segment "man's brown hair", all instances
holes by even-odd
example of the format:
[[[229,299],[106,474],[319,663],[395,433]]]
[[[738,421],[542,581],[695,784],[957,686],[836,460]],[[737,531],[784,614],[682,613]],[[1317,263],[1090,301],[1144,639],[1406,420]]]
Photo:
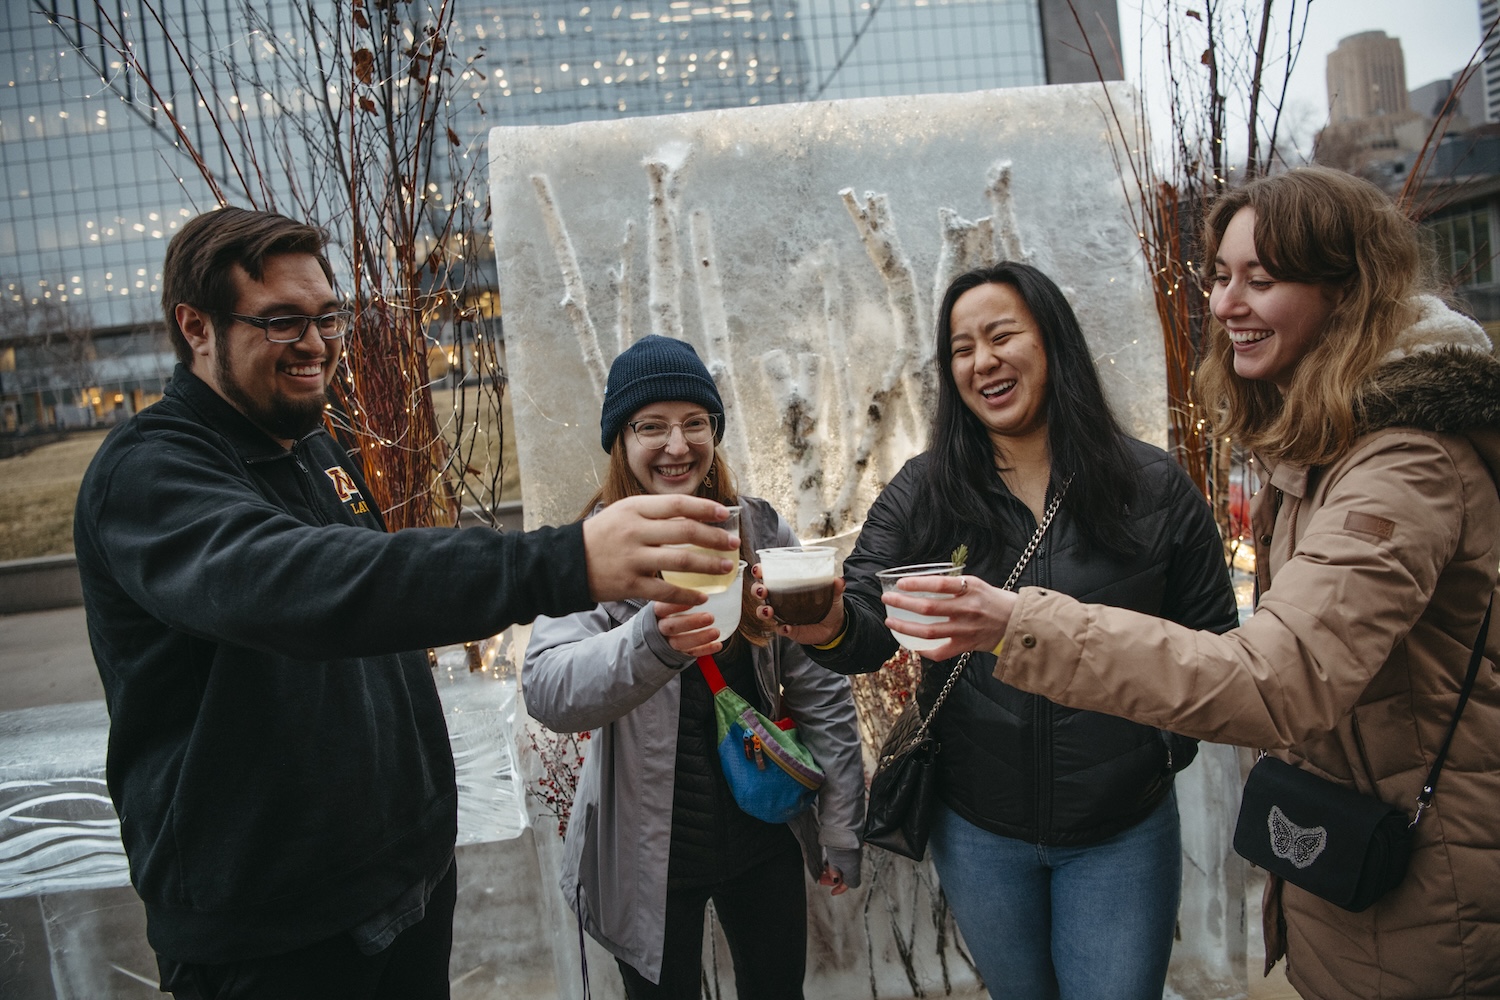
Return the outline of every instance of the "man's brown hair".
[[[184,302],[208,314],[217,333],[229,327],[237,298],[232,272],[237,264],[255,281],[261,280],[266,258],[284,253],[307,254],[316,258],[331,286],[334,282],[332,269],[323,251],[331,236],[321,227],[295,221],[276,213],[227,207],[192,218],[170,241],[164,262],[162,304],[171,341],[180,361],[191,365],[192,351],[175,319],[176,306]]]

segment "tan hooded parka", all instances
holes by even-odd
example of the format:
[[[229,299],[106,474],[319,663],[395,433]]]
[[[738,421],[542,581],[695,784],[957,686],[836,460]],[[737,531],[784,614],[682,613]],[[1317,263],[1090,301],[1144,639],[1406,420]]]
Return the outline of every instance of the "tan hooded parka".
[[[1356,409],[1364,432],[1342,458],[1321,468],[1274,464],[1252,510],[1261,596],[1256,612],[1241,628],[1220,636],[1030,588],[1021,591],[995,671],[998,679],[1072,707],[1099,710],[1207,740],[1269,749],[1315,774],[1411,811],[1456,707],[1468,660],[1500,569],[1500,362],[1477,325],[1423,296],[1419,323],[1407,330],[1361,392]],[[1273,878],[1265,897],[1267,967],[1285,955],[1289,981],[1305,998],[1375,1000],[1500,997],[1500,631],[1492,626],[1474,692],[1457,729],[1433,804],[1417,824],[1410,870],[1404,882],[1363,913],[1351,913]]]

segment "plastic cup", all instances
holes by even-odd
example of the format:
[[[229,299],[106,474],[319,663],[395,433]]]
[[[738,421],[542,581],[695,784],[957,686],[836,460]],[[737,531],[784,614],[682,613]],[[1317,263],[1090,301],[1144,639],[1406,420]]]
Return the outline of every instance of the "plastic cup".
[[[824,546],[769,547],[757,550],[762,582],[767,591],[767,601],[779,622],[789,625],[807,625],[822,621],[831,610],[836,576],[836,549]]]
[[[940,562],[903,566],[879,571],[876,575],[881,584],[883,592],[897,590],[897,583],[909,577],[960,575],[964,569],[962,565],[956,566],[950,562]],[[891,628],[892,634],[901,645],[914,651],[923,651],[937,648],[947,642],[946,638],[931,639],[913,636]],[[941,623],[950,621],[949,617],[921,615],[904,609],[886,605],[887,615],[894,619],[919,623]],[[899,592],[909,596],[939,599],[952,599],[956,594],[903,590]]]
[[[713,625],[718,631],[719,641],[727,641],[739,626],[741,620],[743,604],[743,574],[747,563],[743,560],[739,560],[731,585],[722,590],[711,593],[705,603],[695,608],[694,611],[707,611],[713,615]]]
[[[719,641],[726,641],[738,627],[741,619],[743,600],[743,573],[747,562],[739,560],[730,586],[710,592],[706,602],[687,611],[673,613],[672,617],[709,612],[713,617],[713,626],[717,631]]]
[[[735,578],[737,572],[733,570],[723,574],[704,574],[663,570],[661,576],[666,582],[710,594],[720,593],[728,589]],[[738,538],[741,506],[727,507],[730,516],[722,521],[704,523],[721,528]],[[724,550],[712,549],[689,544],[672,546],[687,548],[712,557],[728,558],[730,553]]]

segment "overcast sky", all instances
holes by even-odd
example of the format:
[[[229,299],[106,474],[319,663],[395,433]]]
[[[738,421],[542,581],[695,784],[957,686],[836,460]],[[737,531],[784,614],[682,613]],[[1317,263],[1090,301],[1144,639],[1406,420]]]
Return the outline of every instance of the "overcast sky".
[[[1311,0],[1303,46],[1291,83],[1288,112],[1306,119],[1311,129],[1326,123],[1327,97],[1325,78],[1326,55],[1336,48],[1340,39],[1363,31],[1380,30],[1401,40],[1409,90],[1448,76],[1464,66],[1480,40],[1478,0]],[[1153,0],[1118,0],[1123,54],[1127,81],[1142,83],[1137,65],[1144,42],[1148,78],[1144,83],[1150,104],[1157,105],[1149,70],[1160,63],[1152,44],[1159,45],[1157,29],[1142,35],[1141,10],[1154,11],[1161,5]],[[1279,0],[1272,13],[1289,10],[1289,0]],[[1221,0],[1221,9],[1231,9],[1236,0]]]

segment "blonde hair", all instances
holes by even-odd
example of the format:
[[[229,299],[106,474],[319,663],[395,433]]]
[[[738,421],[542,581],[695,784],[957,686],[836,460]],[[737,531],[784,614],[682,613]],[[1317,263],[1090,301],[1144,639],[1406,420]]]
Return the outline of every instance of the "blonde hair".
[[[1379,363],[1401,331],[1415,320],[1415,309],[1406,301],[1419,290],[1421,253],[1415,225],[1372,183],[1323,167],[1307,167],[1255,181],[1221,196],[1209,209],[1204,228],[1205,274],[1214,274],[1220,243],[1232,218],[1245,207],[1254,211],[1253,244],[1262,267],[1276,280],[1333,286],[1340,296],[1326,326],[1296,366],[1284,393],[1268,381],[1244,379],[1234,372],[1232,345],[1222,323],[1210,318],[1209,344],[1195,381],[1196,396],[1212,417],[1215,435],[1232,437],[1262,454],[1310,465],[1326,464],[1348,449],[1359,432],[1352,402],[1357,387]]]
[[[622,428],[611,446],[607,470],[601,487],[585,504],[579,516],[580,520],[589,516],[601,505],[606,505],[629,496],[644,495],[648,492],[629,467],[625,441],[626,429]],[[743,594],[741,622],[735,633],[755,645],[765,646],[775,629],[754,616],[750,590],[753,579],[747,568],[756,561],[748,533],[743,530],[744,520],[742,515],[740,557],[748,565],[742,581]],[[713,460],[706,475],[694,494],[729,506],[739,505],[739,499],[734,478],[721,451],[715,447]]]

